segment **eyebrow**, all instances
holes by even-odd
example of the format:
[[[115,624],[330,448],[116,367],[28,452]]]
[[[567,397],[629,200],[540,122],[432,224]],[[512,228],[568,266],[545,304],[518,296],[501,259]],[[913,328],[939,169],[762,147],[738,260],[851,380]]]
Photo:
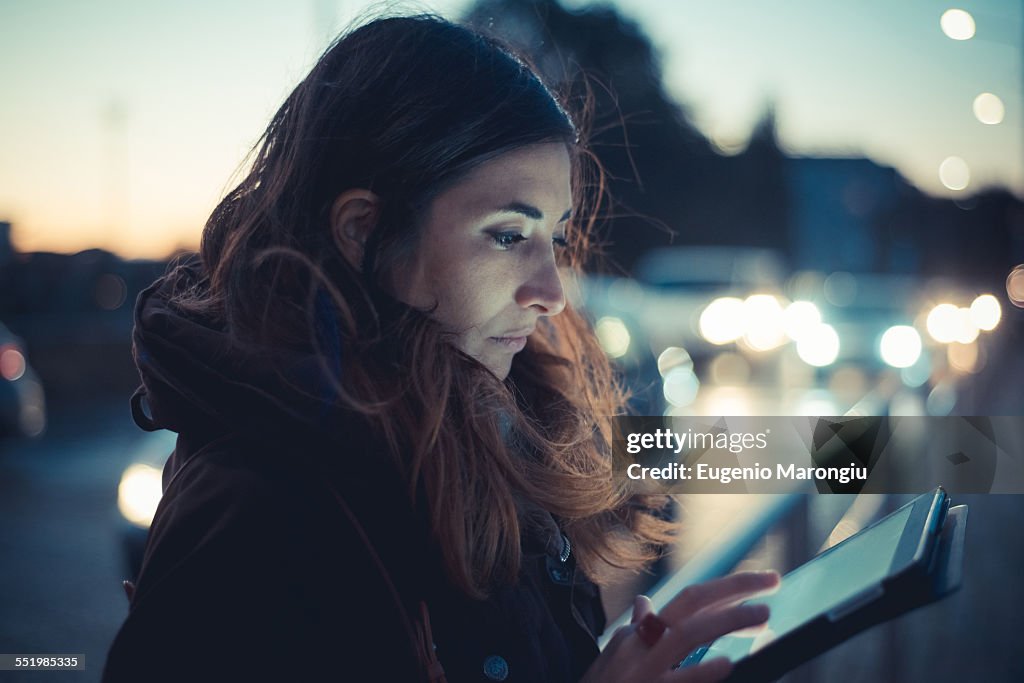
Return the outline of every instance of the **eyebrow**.
[[[519,202],[511,202],[496,209],[495,212],[504,212],[517,213],[525,216],[533,220],[543,220],[543,212],[534,206]],[[558,223],[564,222],[570,219],[573,211],[570,209],[565,212],[559,220]]]

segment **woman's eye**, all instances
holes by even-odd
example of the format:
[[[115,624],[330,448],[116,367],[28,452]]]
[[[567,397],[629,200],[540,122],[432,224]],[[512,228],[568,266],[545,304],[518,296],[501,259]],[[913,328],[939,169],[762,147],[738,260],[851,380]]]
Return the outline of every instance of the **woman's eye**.
[[[520,233],[516,232],[503,232],[491,234],[494,240],[496,245],[504,249],[508,249],[514,246],[515,244],[526,241],[527,238]]]
[[[491,236],[497,246],[505,250],[513,248],[516,244],[527,241],[528,238],[519,232],[509,231],[511,232],[504,232],[492,233]],[[558,249],[563,249],[568,247],[568,240],[563,236],[556,236],[552,238],[552,242]]]

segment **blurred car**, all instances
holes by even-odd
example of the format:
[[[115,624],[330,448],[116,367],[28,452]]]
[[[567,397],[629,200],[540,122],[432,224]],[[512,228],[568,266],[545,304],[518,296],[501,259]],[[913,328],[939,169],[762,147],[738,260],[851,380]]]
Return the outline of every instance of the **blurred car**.
[[[177,434],[166,429],[144,434],[137,455],[122,473],[118,488],[118,508],[121,516],[120,531],[125,565],[131,581],[137,577],[140,569],[148,531],[163,493],[162,482],[163,467],[175,447]]]
[[[0,436],[36,437],[44,432],[46,421],[45,403],[42,384],[28,362],[23,343],[0,322]]]
[[[984,361],[986,340],[978,338],[979,332],[995,330],[1001,314],[997,298],[922,281],[914,276],[872,273],[788,271],[780,255],[773,250],[749,247],[674,247],[652,250],[637,262],[635,279],[592,275],[582,280],[579,302],[593,321],[602,346],[622,372],[639,414],[782,414],[837,415],[851,411],[858,414],[947,414],[956,399],[956,378],[976,372]],[[934,377],[953,377],[935,384]]]

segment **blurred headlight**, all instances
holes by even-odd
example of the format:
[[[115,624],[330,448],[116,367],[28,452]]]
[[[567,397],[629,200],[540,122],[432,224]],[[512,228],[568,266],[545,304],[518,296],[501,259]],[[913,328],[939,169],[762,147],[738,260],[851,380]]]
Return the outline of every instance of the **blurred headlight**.
[[[162,474],[160,469],[148,465],[136,463],[129,466],[122,475],[118,490],[118,506],[122,515],[130,522],[141,527],[148,528],[152,522],[154,514],[162,496]]]
[[[783,320],[786,333],[792,340],[797,341],[805,334],[814,330],[814,328],[822,322],[822,317],[819,309],[814,303],[807,301],[794,301],[785,308],[783,315]]]
[[[983,294],[975,299],[969,308],[970,316],[972,323],[981,330],[986,331],[991,331],[997,326],[1001,318],[1001,307],[997,299],[992,294]]]
[[[905,325],[898,325],[888,328],[882,336],[879,343],[879,352],[883,361],[894,368],[906,368],[916,364],[922,352],[922,342],[920,336],[913,327]]]
[[[840,348],[840,340],[834,328],[827,324],[821,323],[803,335],[797,343],[797,354],[807,364],[817,367],[823,367],[832,364],[838,356]]]
[[[742,300],[732,297],[720,297],[710,302],[700,315],[699,322],[699,330],[704,339],[715,345],[721,345],[734,341],[745,333],[744,304]]]
[[[785,340],[785,335],[782,306],[777,298],[768,294],[755,294],[747,298],[743,303],[745,328],[744,339],[749,346],[756,351],[766,351],[781,345]]]

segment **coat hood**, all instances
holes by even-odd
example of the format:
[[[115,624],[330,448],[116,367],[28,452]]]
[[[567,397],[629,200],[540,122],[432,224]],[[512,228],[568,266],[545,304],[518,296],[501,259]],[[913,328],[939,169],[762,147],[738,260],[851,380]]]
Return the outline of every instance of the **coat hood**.
[[[286,435],[291,439],[298,435],[335,440],[343,438],[346,425],[345,412],[339,409],[320,362],[312,353],[261,350],[240,343],[229,334],[223,321],[182,310],[172,302],[175,295],[188,291],[201,291],[209,282],[197,255],[170,270],[139,295],[136,305],[132,352],[142,383],[132,399],[133,418],[145,430],[168,429],[188,437],[210,435],[231,431],[274,440]]]

